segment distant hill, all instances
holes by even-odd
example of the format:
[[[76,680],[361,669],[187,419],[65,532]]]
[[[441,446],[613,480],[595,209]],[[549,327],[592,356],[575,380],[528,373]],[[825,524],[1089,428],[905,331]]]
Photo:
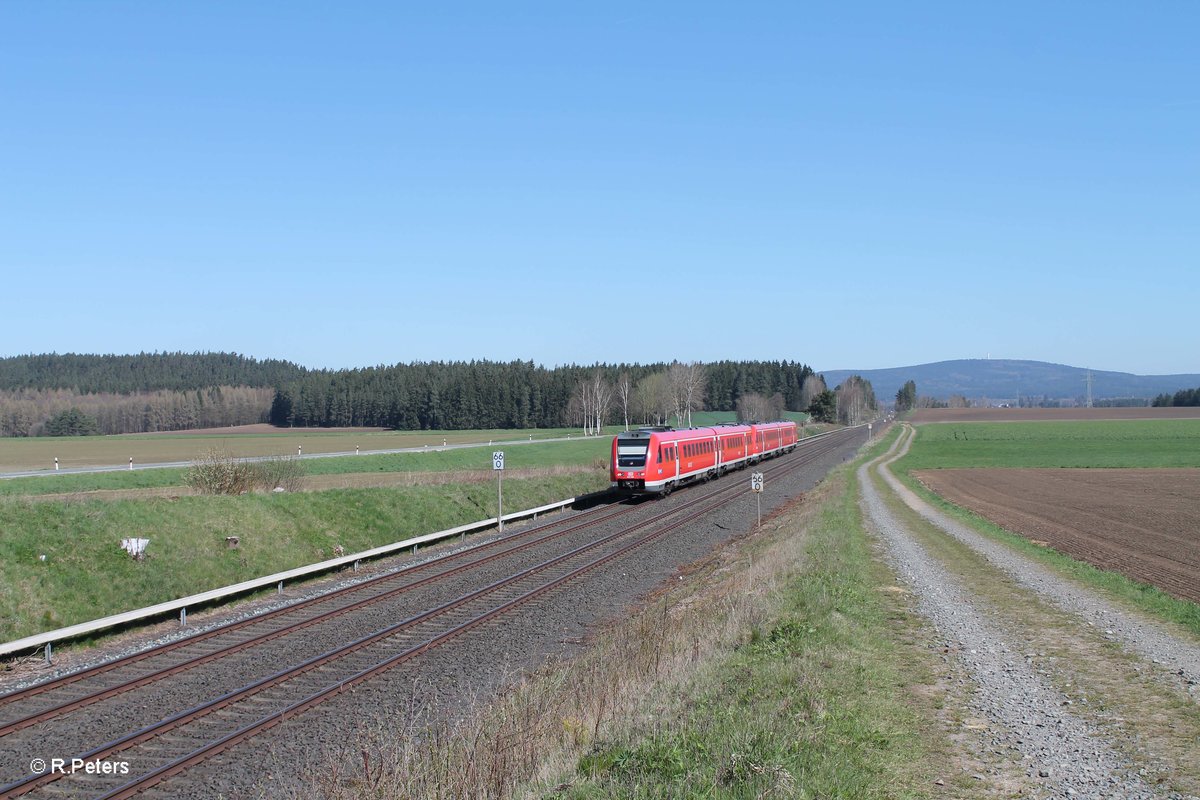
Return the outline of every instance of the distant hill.
[[[859,374],[871,382],[877,396],[883,401],[890,401],[907,380],[915,381],[919,395],[945,399],[954,394],[960,394],[972,399],[985,397],[993,401],[1014,401],[1018,397],[1044,397],[1051,399],[1083,398],[1086,394],[1086,368],[1037,361],[998,359],[964,359],[875,370],[827,370],[822,372],[828,385],[832,388],[853,374]],[[1200,386],[1200,374],[1188,374],[1148,376],[1092,369],[1092,394],[1094,399],[1138,397],[1151,399],[1157,395]]]

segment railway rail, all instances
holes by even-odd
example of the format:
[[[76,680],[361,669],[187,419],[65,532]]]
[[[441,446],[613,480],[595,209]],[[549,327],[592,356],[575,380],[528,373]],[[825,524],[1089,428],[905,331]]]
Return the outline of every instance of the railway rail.
[[[119,754],[133,758],[145,772],[124,783],[90,774],[87,791],[102,791],[101,797],[129,797],[381,673],[418,659],[422,654],[662,537],[744,494],[741,481],[728,481],[623,530],[576,545],[490,583],[183,710],[74,756],[85,763]],[[625,505],[616,509],[606,508],[531,529],[374,578],[349,587],[218,628],[142,653],[0,697],[0,713],[9,710],[0,726],[0,737],[63,717],[69,713],[247,649],[469,571],[481,565],[527,554],[569,535],[628,514],[634,506]],[[846,443],[849,433],[801,445],[793,456],[775,460],[762,470],[772,477],[789,472]],[[17,797],[46,787],[58,796],[66,786],[51,786],[69,775],[46,773],[28,775],[0,787],[0,797]],[[181,655],[128,677],[120,674],[150,659],[183,651]],[[99,676],[108,676],[101,687],[85,686]]]

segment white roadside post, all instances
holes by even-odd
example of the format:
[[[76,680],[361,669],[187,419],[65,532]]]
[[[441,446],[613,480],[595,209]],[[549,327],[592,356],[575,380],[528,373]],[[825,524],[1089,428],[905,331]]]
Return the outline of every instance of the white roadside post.
[[[499,532],[503,531],[502,491],[502,478],[504,467],[504,451],[494,451],[492,455],[493,459],[493,470],[497,472],[498,478],[498,510],[497,519]]]
[[[54,467],[55,471],[59,471],[59,461],[58,457],[54,457]]]
[[[134,468],[133,463],[133,459],[132,455],[129,459],[129,467],[128,467],[131,472]]]
[[[872,433],[872,427],[873,429],[872,423],[868,423],[867,425],[868,429],[868,439],[870,440],[873,438]]]
[[[761,528],[761,493],[763,492],[764,482],[763,472],[756,472],[751,474],[751,490],[755,493],[757,505],[758,528]]]

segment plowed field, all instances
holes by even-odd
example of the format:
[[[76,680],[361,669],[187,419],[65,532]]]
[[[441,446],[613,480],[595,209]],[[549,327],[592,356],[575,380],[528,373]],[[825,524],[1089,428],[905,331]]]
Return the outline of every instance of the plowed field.
[[[913,475],[933,491],[952,502],[976,512],[1008,530],[1093,565],[1157,587],[1177,597],[1200,603],[1200,469],[952,469],[913,471]]]

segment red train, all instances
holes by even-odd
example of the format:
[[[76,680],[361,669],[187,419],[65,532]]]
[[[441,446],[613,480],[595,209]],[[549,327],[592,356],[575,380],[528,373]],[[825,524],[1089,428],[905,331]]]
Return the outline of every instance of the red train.
[[[697,480],[708,480],[724,473],[794,449],[798,440],[798,428],[794,421],[748,424],[724,424],[703,428],[676,429],[656,427],[621,433],[614,438],[612,446],[611,477],[613,487],[633,493],[668,493],[678,486]]]

